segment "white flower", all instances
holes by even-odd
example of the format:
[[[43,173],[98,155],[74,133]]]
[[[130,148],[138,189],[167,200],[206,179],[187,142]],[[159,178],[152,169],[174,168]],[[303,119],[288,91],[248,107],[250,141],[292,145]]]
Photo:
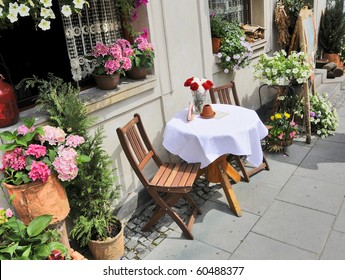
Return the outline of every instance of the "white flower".
[[[0,5],[3,6],[4,6],[3,0],[0,0]]]
[[[84,4],[85,4],[86,1],[84,0],[73,0],[73,1],[75,8],[80,9],[82,9]]]
[[[20,16],[25,17],[25,16],[29,16],[29,14],[30,8],[27,6],[23,4],[20,4],[19,7],[18,11],[20,15]]]
[[[226,68],[225,70],[224,68],[224,72],[225,74],[229,73],[229,69]]]
[[[16,17],[19,9],[19,6],[17,2],[14,3],[10,3],[9,6],[9,13],[12,13],[16,15]]]
[[[44,7],[48,8],[52,6],[52,0],[40,0],[40,3],[42,3]]]
[[[228,56],[226,58],[227,63],[228,62],[232,59]]]
[[[50,21],[48,21],[44,19],[42,19],[39,24],[38,27],[45,31],[45,30],[49,30],[50,28]]]
[[[12,23],[16,22],[18,20],[17,13],[12,12],[8,12],[10,13],[7,15],[7,17],[10,21]]]
[[[221,58],[222,57],[222,53],[220,51],[217,55],[218,58]]]
[[[46,19],[52,18],[50,19],[55,19],[55,15],[52,9],[41,8],[40,16]]]
[[[68,5],[63,5],[61,9],[61,13],[66,17],[67,17],[71,16],[72,12],[70,6]]]
[[[3,8],[0,7],[0,16],[2,16]]]

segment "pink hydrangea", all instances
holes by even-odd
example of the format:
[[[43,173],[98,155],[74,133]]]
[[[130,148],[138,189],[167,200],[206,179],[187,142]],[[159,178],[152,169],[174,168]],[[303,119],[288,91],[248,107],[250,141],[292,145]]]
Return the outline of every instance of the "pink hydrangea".
[[[44,135],[40,135],[39,138],[39,139],[41,143],[42,144],[47,141],[50,145],[62,144],[65,141],[66,133],[60,128],[49,126],[45,126],[43,127],[44,133]]]
[[[86,140],[82,137],[77,135],[70,135],[68,136],[67,136],[65,145],[71,147],[75,148],[80,145],[84,143],[85,141]]]
[[[107,55],[109,50],[109,48],[105,45],[102,43],[96,43],[96,45],[93,50],[93,53],[92,53],[95,58],[99,57],[100,55],[103,56]]]
[[[118,43],[123,50],[124,50],[128,48],[130,48],[130,42],[128,40],[122,39],[118,39],[117,41],[117,45]]]
[[[115,58],[116,59],[121,59],[122,57],[122,49],[120,45],[115,43],[115,44],[110,45],[109,50],[109,54]]]
[[[39,162],[33,161],[31,164],[31,169],[29,173],[28,172],[29,179],[30,177],[33,181],[40,180],[44,183],[47,181],[50,174],[51,173],[49,168],[45,163],[41,161]]]
[[[30,132],[32,132],[36,129],[35,128],[33,125],[31,128],[26,127],[28,126],[22,125],[20,127],[19,125],[17,132],[18,130],[18,135],[24,135]]]
[[[130,70],[132,68],[132,64],[131,59],[127,58],[128,57],[123,57],[123,63],[122,68],[126,71]]]
[[[6,217],[9,218],[13,216],[13,213],[11,209],[9,208],[7,208],[6,211]]]
[[[26,149],[26,155],[31,155],[38,159],[38,158],[42,157],[46,155],[46,147],[41,145],[35,144],[30,144],[28,147],[27,151]]]
[[[106,73],[111,75],[112,74],[120,68],[120,64],[119,61],[114,60],[110,60],[105,63]]]
[[[3,166],[2,169],[9,168],[11,168],[15,170],[22,170],[27,166],[26,162],[26,158],[23,152],[22,148],[15,148],[15,149],[11,151],[7,151],[2,157],[2,162]]]
[[[78,154],[77,153],[74,149],[69,147],[65,148],[64,147],[60,147],[58,153],[58,157],[56,157],[53,163],[53,165],[58,174],[58,178],[63,181],[69,181],[75,178],[78,174],[77,159]]]

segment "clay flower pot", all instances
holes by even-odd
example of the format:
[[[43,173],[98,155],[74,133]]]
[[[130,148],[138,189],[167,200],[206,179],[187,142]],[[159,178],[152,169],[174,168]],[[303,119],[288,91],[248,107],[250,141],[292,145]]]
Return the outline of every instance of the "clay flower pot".
[[[109,75],[100,75],[92,74],[96,82],[99,89],[104,90],[109,90],[116,89],[119,84],[120,80],[120,76],[119,74]]]
[[[56,176],[50,175],[46,183],[39,181],[29,183],[17,186],[4,183],[3,184],[10,196],[15,195],[13,202],[13,205],[17,214],[26,226],[36,217],[45,214],[54,215],[50,224],[56,224],[64,220],[67,216],[70,210],[68,199],[64,188]]]

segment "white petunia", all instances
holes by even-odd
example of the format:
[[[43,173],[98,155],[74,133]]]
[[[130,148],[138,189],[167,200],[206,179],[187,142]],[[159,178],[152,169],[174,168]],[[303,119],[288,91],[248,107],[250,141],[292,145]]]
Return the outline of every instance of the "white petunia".
[[[4,9],[0,7],[0,16],[2,16],[3,10]]]
[[[9,6],[9,13],[12,13],[16,15],[17,16],[19,8],[19,6],[17,2],[13,3],[10,3]]]
[[[46,18],[44,19],[50,18],[54,19],[55,17],[55,15],[53,11],[51,10],[53,9],[48,8],[50,9],[45,8],[41,8],[40,15],[41,17]]]
[[[218,58],[221,58],[222,57],[222,53],[220,51],[217,55]]]
[[[227,63],[228,62],[232,59],[228,56],[226,58]]]
[[[29,14],[30,8],[27,6],[23,4],[20,4],[18,11],[20,15],[20,16],[25,17],[25,16],[29,16]]]
[[[72,12],[72,11],[69,5],[63,5],[61,11],[62,14],[66,17],[67,17],[71,16]]]
[[[7,15],[7,17],[10,21],[12,23],[16,22],[18,20],[17,13],[11,12]]]
[[[225,70],[224,68],[224,72],[225,74],[229,73],[229,69],[226,68]]]
[[[80,9],[82,9],[84,4],[85,4],[86,1],[84,0],[73,0],[73,1],[75,8]]]
[[[44,19],[42,19],[39,24],[38,27],[45,31],[45,30],[49,30],[50,28],[50,21],[48,21]]]
[[[48,8],[52,6],[52,0],[40,0],[40,3],[42,3],[44,7]]]

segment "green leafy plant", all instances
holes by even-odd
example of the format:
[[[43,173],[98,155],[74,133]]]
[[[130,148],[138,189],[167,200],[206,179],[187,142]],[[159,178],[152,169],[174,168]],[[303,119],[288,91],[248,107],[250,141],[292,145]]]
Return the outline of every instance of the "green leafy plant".
[[[224,32],[226,34],[223,38],[221,42],[221,46],[219,52],[217,56],[220,60],[220,67],[223,69],[224,73],[229,73],[230,70],[237,70],[249,65],[249,60],[253,53],[249,43],[245,41],[245,33],[237,23],[227,22]]]
[[[291,118],[290,114],[286,112],[278,112],[271,116],[269,121],[266,123],[269,127],[269,133],[267,137],[269,145],[268,150],[271,151],[276,152],[280,151],[297,135],[299,131],[298,126]]]
[[[304,83],[307,81],[311,74],[312,65],[305,60],[306,55],[302,52],[293,52],[288,56],[284,49],[276,52],[275,51],[272,57],[271,57],[266,54],[262,54],[259,58],[258,63],[254,65],[254,79],[260,80],[262,82],[269,85],[286,85],[294,81],[300,84]]]
[[[228,21],[224,19],[219,15],[215,15],[213,12],[210,16],[210,20],[211,36],[214,38],[224,38],[226,35],[226,30],[228,25]]]
[[[133,54],[130,58],[132,62],[132,65],[137,67],[140,69],[144,68],[147,69],[151,69],[153,66],[153,61],[155,56],[154,51],[154,49],[152,45],[148,40],[148,32],[145,28],[142,32],[138,33],[134,40],[134,43],[130,46],[133,50]]]
[[[333,53],[338,54],[342,45],[342,41],[345,35],[345,14],[343,10],[344,6],[343,0],[327,0],[327,4],[326,8],[322,14],[321,13],[318,41],[320,48],[326,53]]]
[[[47,229],[52,219],[52,215],[42,215],[37,217],[30,222],[28,227],[13,214],[10,208],[5,209],[1,208],[0,211],[0,260],[33,260],[56,259],[56,255],[60,255],[62,259],[68,259],[70,258],[68,250],[63,244],[59,242],[60,238],[60,235],[56,229]],[[11,199],[13,202],[13,197]]]
[[[335,131],[338,126],[338,122],[339,120],[338,115],[336,110],[333,106],[327,99],[328,93],[316,93],[309,96],[310,100],[310,118],[311,128],[312,132],[321,137],[321,138],[325,138],[330,135],[334,135]],[[295,114],[303,119],[305,112],[305,102],[303,97],[300,102],[296,104]]]
[[[76,239],[81,246],[85,246],[90,239],[104,239],[112,234],[116,236],[118,227],[114,226],[115,217],[114,214],[115,201],[119,194],[118,191],[119,187],[116,183],[115,171],[111,167],[112,163],[111,159],[103,147],[104,135],[104,128],[100,125],[92,135],[88,131],[94,123],[95,119],[88,116],[85,103],[80,97],[80,93],[79,88],[72,87],[70,83],[66,83],[60,78],[50,75],[48,79],[36,79],[35,83],[39,91],[39,96],[37,101],[38,107],[48,115],[48,121],[52,124],[56,124],[81,135],[85,138],[85,142],[82,147],[82,152],[90,158],[88,164],[82,165],[77,176],[73,182],[73,186],[67,189],[71,210],[70,215],[73,220],[71,232],[72,237]]]

